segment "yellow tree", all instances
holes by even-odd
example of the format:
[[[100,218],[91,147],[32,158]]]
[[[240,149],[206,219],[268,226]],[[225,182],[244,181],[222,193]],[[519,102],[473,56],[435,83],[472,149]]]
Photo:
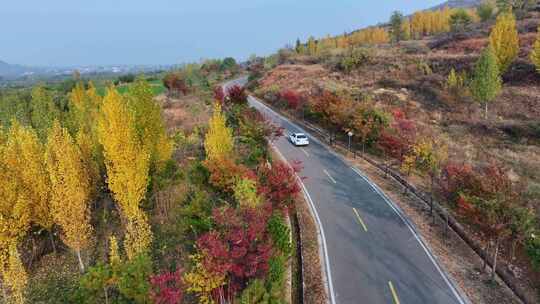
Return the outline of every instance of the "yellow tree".
[[[2,198],[0,201],[0,243],[4,244],[8,244],[19,239],[24,236],[30,225],[31,216],[30,203],[30,196],[19,181],[17,173],[13,168],[13,164],[16,160],[13,159],[16,142],[12,137],[0,147],[0,197]]]
[[[150,162],[150,156],[148,152],[148,147],[144,146],[137,135],[136,124],[134,115],[121,95],[113,88],[109,88],[102,106],[102,114],[98,122],[98,133],[100,142],[103,146],[105,165],[107,169],[108,185],[120,207],[127,226],[124,245],[128,258],[147,252],[152,240],[152,233],[144,212],[140,210],[139,205],[146,193]]]
[[[51,181],[52,197],[51,201],[52,213],[55,221],[61,228],[63,240],[77,255],[81,272],[84,272],[84,264],[80,252],[88,246],[91,238],[92,229],[90,222],[90,214],[88,205],[90,193],[90,184],[87,172],[83,165],[82,155],[79,149],[66,129],[61,127],[59,123],[56,121],[49,133],[46,149],[46,162]]]
[[[109,264],[114,268],[116,268],[122,261],[119,250],[117,238],[113,235],[111,235],[109,239],[109,246],[110,244],[109,253]]]
[[[4,284],[10,289],[10,295],[7,297],[8,303],[22,304],[26,303],[24,294],[28,279],[27,273],[22,262],[15,242],[11,242],[7,244],[0,244],[0,258],[2,279]]]
[[[510,12],[501,13],[497,18],[497,21],[490,34],[490,43],[493,48],[497,61],[500,73],[502,74],[506,71],[517,56],[519,51],[519,38],[516,26],[515,16]]]
[[[79,148],[81,155],[81,157],[84,168],[88,175],[89,186],[90,194],[90,198],[95,198],[98,193],[99,184],[101,183],[100,168],[99,164],[97,159],[103,157],[97,156],[102,154],[101,150],[94,141],[91,134],[89,134],[81,130],[76,133],[75,141]]]
[[[420,12],[415,12],[411,18],[411,29],[412,35],[414,39],[418,39],[422,37],[423,36],[423,32],[422,13]]]
[[[139,213],[128,219],[124,243],[124,248],[128,259],[131,260],[136,257],[140,255],[147,254],[149,250],[152,240],[152,232],[146,216],[143,211],[139,211]]]
[[[317,55],[318,51],[318,46],[317,41],[313,38],[315,37],[311,37],[308,39],[307,46],[307,51],[309,55],[313,56]]]
[[[69,102],[72,134],[76,134],[76,141],[80,148],[85,167],[89,174],[92,189],[96,192],[100,179],[99,173],[100,169],[100,165],[103,161],[102,151],[98,141],[96,123],[101,105],[102,99],[97,92],[93,84],[90,81],[88,89],[85,89],[83,82],[79,82],[71,92]]]
[[[535,66],[538,73],[540,73],[540,26],[538,29],[537,37],[530,55],[530,58],[531,60]]]
[[[209,122],[209,128],[205,138],[204,146],[206,151],[207,159],[212,160],[218,160],[230,157],[232,154],[234,142],[233,141],[232,131],[226,125],[226,119],[221,109],[221,107],[217,102],[214,107],[213,115]]]
[[[9,300],[14,303],[24,303],[24,290],[27,280],[26,272],[21,261],[16,247],[21,238],[25,235],[30,226],[32,211],[31,213],[33,191],[23,184],[20,174],[20,168],[14,168],[20,165],[18,157],[23,147],[29,145],[28,141],[37,142],[37,136],[33,133],[29,132],[30,129],[23,129],[18,123],[14,121],[9,133],[2,137],[0,141],[0,196],[2,199],[0,201],[0,273],[2,277],[3,284],[11,290]]]
[[[161,107],[155,101],[152,89],[148,82],[139,76],[131,87],[127,95],[128,105],[134,114],[136,130],[142,145],[146,147],[150,154],[150,166],[151,170],[159,170],[166,161],[170,159],[172,152],[172,144],[167,135],[166,130],[162,116]]]
[[[233,189],[234,193],[234,197],[240,206],[254,208],[259,206],[261,202],[261,198],[259,196],[257,192],[257,185],[255,181],[251,179],[247,178],[237,178]]]
[[[408,18],[405,18],[402,24],[402,26],[403,40],[410,40],[412,36],[411,35],[411,24]]]
[[[98,123],[98,130],[99,140],[103,147],[104,151],[104,160],[107,171],[108,185],[120,207],[124,217],[130,218],[139,214],[139,204],[145,195],[148,181],[149,161],[149,154],[145,148],[138,139],[135,126],[135,120],[132,112],[129,110],[125,101],[115,88],[109,88],[102,105],[102,113]]]
[[[30,221],[45,228],[48,232],[54,249],[54,246],[51,231],[54,223],[50,209],[50,180],[46,168],[44,157],[44,148],[39,139],[35,131],[30,127],[23,127],[17,121],[13,121],[10,129],[7,135],[7,139],[3,153],[4,163],[9,171],[10,179],[18,198],[26,200],[23,207],[29,210]]]

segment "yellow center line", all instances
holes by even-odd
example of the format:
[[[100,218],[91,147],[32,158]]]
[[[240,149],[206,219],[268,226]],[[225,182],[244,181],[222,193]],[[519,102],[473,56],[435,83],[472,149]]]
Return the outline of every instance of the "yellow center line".
[[[394,304],[400,304],[399,297],[398,299],[397,293],[394,287],[392,282],[390,281],[389,280],[388,284],[392,294],[394,302]]]
[[[360,216],[356,208],[353,208],[353,210],[358,220],[365,231],[366,233],[368,230],[366,225]]]

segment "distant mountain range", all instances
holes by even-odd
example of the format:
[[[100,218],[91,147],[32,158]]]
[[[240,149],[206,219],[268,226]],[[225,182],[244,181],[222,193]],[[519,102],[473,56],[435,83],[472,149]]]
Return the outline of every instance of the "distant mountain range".
[[[39,69],[27,67],[20,65],[13,64],[9,64],[5,62],[0,60],[0,77],[5,78],[15,78],[31,74],[38,72]]]
[[[482,0],[450,0],[434,7],[430,8],[430,10],[436,10],[441,9],[447,6],[450,8],[468,8],[477,6],[481,4]]]

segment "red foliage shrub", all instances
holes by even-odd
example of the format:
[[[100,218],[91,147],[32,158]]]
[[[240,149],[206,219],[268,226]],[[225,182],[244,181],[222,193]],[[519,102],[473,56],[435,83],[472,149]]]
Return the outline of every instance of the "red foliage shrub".
[[[383,131],[378,141],[379,148],[384,151],[386,155],[399,160],[402,160],[402,158],[405,153],[407,147],[405,146],[404,142],[400,141],[400,139],[396,136],[387,131]]]
[[[227,103],[234,105],[243,105],[247,104],[247,95],[244,88],[240,86],[236,85],[235,85],[227,89]]]
[[[223,89],[222,86],[216,86],[213,91],[214,95],[214,99],[220,103],[223,103],[224,101],[225,94]]]
[[[242,165],[236,164],[234,160],[227,158],[228,159],[212,160],[206,160],[204,163],[205,167],[209,170],[210,174],[210,184],[219,189],[225,192],[232,192],[237,177],[241,177],[245,175],[249,170],[248,168]]]
[[[296,163],[292,168],[284,162],[279,161],[275,161],[271,167],[264,165],[259,166],[259,178],[261,186],[260,187],[259,192],[267,198],[272,203],[275,208],[283,209],[292,208],[296,197],[301,190],[295,175],[301,171],[300,163]]]
[[[171,95],[181,93],[185,96],[188,92],[188,88],[185,81],[184,76],[177,72],[171,72],[173,73],[168,73],[163,79],[163,83],[166,88]]]
[[[438,182],[440,192],[447,201],[454,203],[461,202],[462,205],[466,205],[466,201],[459,193],[465,189],[471,189],[478,188],[478,183],[474,174],[472,166],[465,164],[448,163],[442,170],[441,176]]]
[[[182,303],[183,294],[182,287],[182,270],[178,270],[175,272],[163,272],[159,274],[151,276],[150,281],[150,296],[152,303],[159,304],[178,304]]]
[[[273,123],[264,117],[260,112],[253,108],[245,108],[239,116],[241,121],[240,126],[240,133],[251,138],[260,143],[266,143],[267,138],[271,142],[283,135],[283,128]]]
[[[287,107],[290,109],[296,110],[297,109],[301,106],[302,102],[302,98],[299,94],[294,91],[290,90],[284,90],[280,92],[280,96],[282,100],[283,100],[287,103]]]
[[[474,168],[467,164],[461,164],[449,163],[444,168],[439,183],[439,187],[442,195],[450,202],[455,204],[459,213],[466,217],[472,222],[483,228],[483,231],[489,234],[501,228],[498,223],[488,223],[488,219],[484,215],[485,212],[499,212],[495,209],[505,205],[504,210],[509,209],[517,200],[517,193],[514,188],[512,182],[509,178],[506,170],[501,166],[494,164]],[[485,210],[484,202],[491,201],[490,206],[494,210]],[[501,213],[496,216],[503,216]],[[503,221],[499,218],[502,224]]]
[[[272,253],[272,242],[266,230],[267,223],[271,213],[271,206],[268,204],[259,209],[247,208],[234,209],[228,206],[221,209],[214,209],[213,214],[213,219],[216,225],[216,229],[201,236],[197,241],[197,248],[202,251],[204,256],[203,265],[208,271],[225,275],[230,283],[228,287],[230,293],[235,293],[245,287],[250,278],[260,278],[265,276],[269,267],[268,262]]]
[[[413,121],[406,118],[404,113],[401,110],[397,109],[392,112],[394,120],[389,130],[383,131],[378,142],[380,148],[384,151],[386,155],[393,157],[402,162],[404,157],[415,143],[417,135],[417,128]]]

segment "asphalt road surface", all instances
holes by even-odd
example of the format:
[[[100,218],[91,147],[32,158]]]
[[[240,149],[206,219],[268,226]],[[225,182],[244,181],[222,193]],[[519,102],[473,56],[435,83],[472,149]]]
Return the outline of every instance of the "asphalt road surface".
[[[251,95],[248,102],[268,118],[285,129],[285,133],[298,132],[306,133],[310,139],[310,145],[306,147],[294,147],[285,135],[274,142],[274,146],[287,161],[302,161],[303,170],[300,174],[304,178],[302,186],[308,200],[315,212],[316,220],[321,230],[323,260],[332,304],[364,303],[369,304],[426,304],[466,303],[449,278],[439,266],[413,227],[397,206],[386,197],[379,188],[367,179],[358,169],[354,168],[325,145],[314,138],[302,129],[268,108]],[[227,83],[224,87],[246,84],[246,77]]]

